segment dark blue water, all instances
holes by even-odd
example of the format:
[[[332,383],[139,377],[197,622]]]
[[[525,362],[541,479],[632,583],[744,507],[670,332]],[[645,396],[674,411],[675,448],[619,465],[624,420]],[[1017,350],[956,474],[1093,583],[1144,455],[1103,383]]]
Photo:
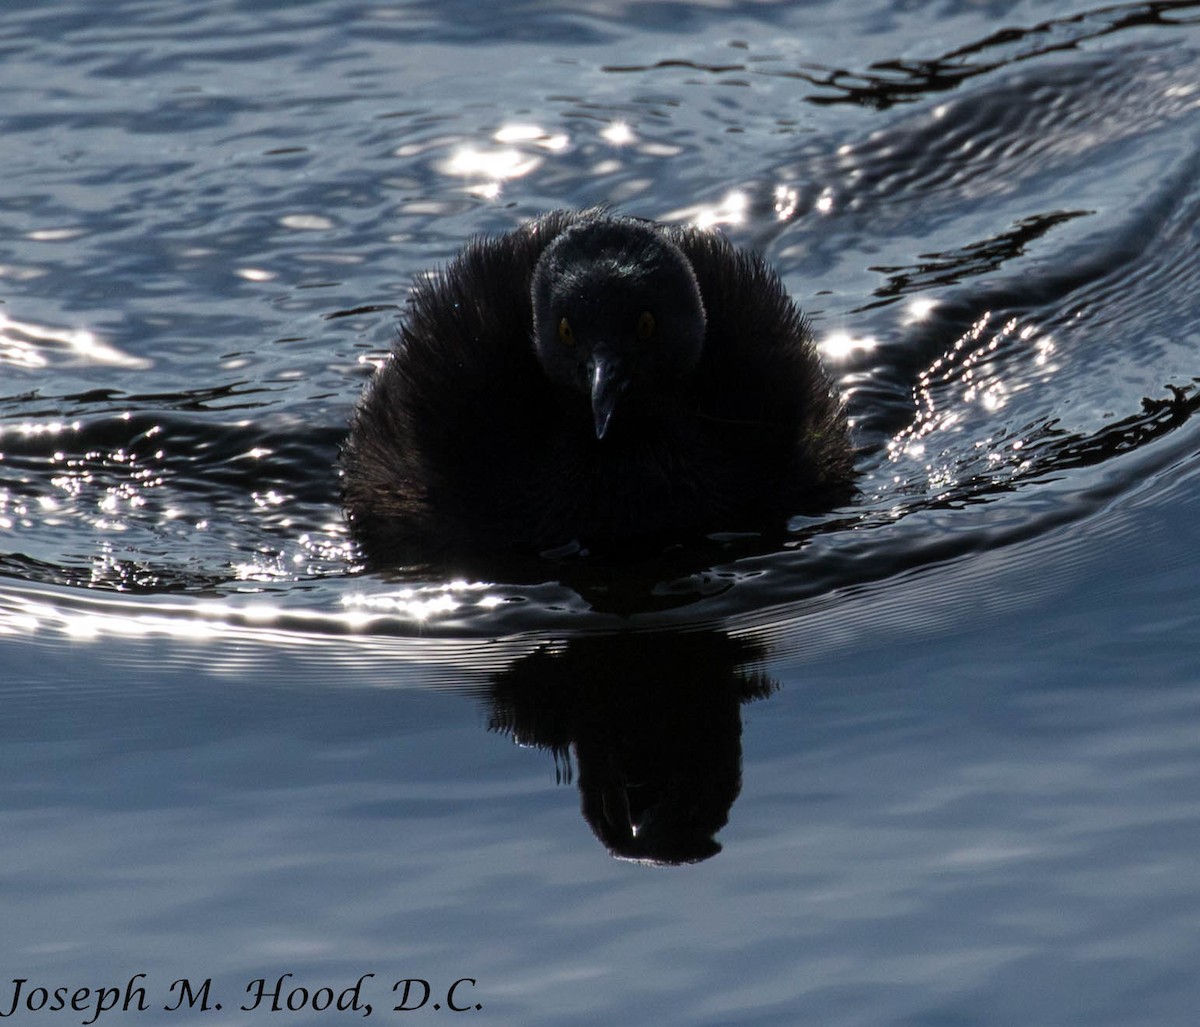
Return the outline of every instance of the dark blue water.
[[[37,988],[145,985],[150,1012],[106,1011],[96,1022],[333,1023],[365,1012],[241,1010],[251,981],[340,993],[361,978],[373,1021],[404,1020],[395,980],[430,981],[426,1017],[461,977],[456,1000],[490,1023],[1191,1024],[1200,1003],[1200,870],[1200,420],[1200,233],[1200,4],[503,4],[82,4],[9,3],[0,24],[0,814],[0,1014],[26,979],[13,1023],[82,1022],[93,1012],[31,1012],[21,1003]],[[826,517],[793,521],[788,539],[729,538],[633,566],[549,559],[485,581],[363,572],[338,510],[337,450],[357,394],[389,345],[411,278],[446,261],[471,233],[504,230],[544,210],[603,202],[642,216],[707,223],[766,254],[808,312],[847,398],[861,452],[862,496]],[[210,1011],[160,1012],[178,978],[210,983]]]

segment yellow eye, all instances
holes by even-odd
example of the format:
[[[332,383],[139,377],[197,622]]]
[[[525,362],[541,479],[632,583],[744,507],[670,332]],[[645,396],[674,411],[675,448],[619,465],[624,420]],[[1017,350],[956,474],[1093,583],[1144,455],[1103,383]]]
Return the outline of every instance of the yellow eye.
[[[569,346],[573,346],[575,342],[573,331],[567,318],[563,316],[558,325],[558,337],[563,344]]]
[[[638,320],[636,330],[636,337],[638,341],[644,342],[650,339],[655,333],[656,325],[654,316],[648,311],[643,311]]]

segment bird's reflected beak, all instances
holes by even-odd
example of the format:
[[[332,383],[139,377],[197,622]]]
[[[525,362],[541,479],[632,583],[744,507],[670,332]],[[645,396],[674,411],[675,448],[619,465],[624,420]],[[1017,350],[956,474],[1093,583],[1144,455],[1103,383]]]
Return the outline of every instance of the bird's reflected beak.
[[[614,411],[620,396],[626,388],[627,380],[624,366],[616,357],[606,354],[598,354],[590,361],[591,381],[591,397],[594,419],[596,439],[604,439]]]

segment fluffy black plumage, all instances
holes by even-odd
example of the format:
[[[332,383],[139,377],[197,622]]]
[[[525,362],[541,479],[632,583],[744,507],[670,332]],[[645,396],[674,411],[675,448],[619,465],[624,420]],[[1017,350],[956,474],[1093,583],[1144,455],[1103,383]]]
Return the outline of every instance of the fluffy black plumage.
[[[387,560],[438,558],[454,554],[545,551],[575,542],[587,545],[659,535],[678,536],[779,526],[791,514],[824,512],[853,495],[852,451],[844,412],[816,353],[808,326],[770,267],[713,232],[669,226],[593,211],[551,213],[502,236],[472,241],[441,275],[416,284],[393,355],[374,377],[357,408],[342,456],[345,508],[353,531],[373,558]]]

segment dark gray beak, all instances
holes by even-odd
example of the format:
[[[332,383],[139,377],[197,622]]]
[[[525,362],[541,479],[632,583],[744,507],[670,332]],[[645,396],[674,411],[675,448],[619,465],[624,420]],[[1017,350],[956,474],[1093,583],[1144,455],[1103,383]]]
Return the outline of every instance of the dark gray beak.
[[[627,384],[625,369],[620,360],[608,354],[598,354],[590,361],[591,379],[591,397],[594,419],[596,439],[604,439],[617,403]]]

